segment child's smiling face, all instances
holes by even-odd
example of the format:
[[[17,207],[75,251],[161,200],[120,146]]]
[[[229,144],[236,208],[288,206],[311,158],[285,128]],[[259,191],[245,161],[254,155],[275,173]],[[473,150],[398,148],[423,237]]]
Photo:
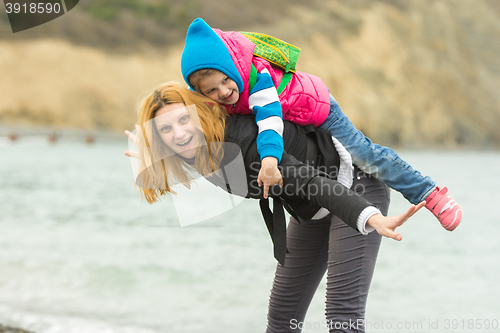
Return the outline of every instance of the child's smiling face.
[[[198,86],[200,91],[206,96],[216,102],[223,104],[234,104],[238,101],[239,97],[239,93],[237,84],[226,75],[223,73],[218,71],[218,72],[208,75],[200,79]]]

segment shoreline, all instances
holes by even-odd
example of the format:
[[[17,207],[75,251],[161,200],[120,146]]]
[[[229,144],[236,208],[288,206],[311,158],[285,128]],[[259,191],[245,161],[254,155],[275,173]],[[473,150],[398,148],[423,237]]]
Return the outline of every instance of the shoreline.
[[[11,327],[0,324],[0,333],[33,333],[35,332],[25,330],[20,328]]]
[[[9,144],[14,145],[18,143],[27,143],[31,144],[36,143],[55,143],[59,141],[74,142],[83,142],[91,144],[95,142],[126,142],[125,134],[116,132],[104,130],[89,130],[61,127],[62,128],[43,126],[13,126],[15,125],[7,126],[0,123],[0,145],[4,145]]]
[[[12,133],[16,133],[22,136],[27,136],[48,135],[53,133],[64,136],[77,136],[94,135],[104,137],[121,137],[125,129],[122,131],[116,131],[104,129],[87,129],[67,127],[48,126],[44,126],[13,124],[8,124],[0,123],[0,137],[6,137]]]

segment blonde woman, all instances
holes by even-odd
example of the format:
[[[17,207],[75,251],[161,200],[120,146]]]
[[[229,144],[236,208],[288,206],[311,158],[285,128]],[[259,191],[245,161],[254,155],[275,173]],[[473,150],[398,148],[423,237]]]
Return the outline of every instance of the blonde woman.
[[[352,190],[336,181],[341,161],[329,133],[311,126],[303,128],[285,121],[283,133],[285,150],[279,168],[283,182],[269,189],[269,196],[273,198],[273,212],[268,208],[261,185],[257,180],[260,169],[260,160],[256,145],[258,129],[253,116],[234,115],[228,118],[225,110],[211,100],[176,83],[170,82],[161,85],[143,100],[139,112],[138,137],[127,131],[126,135],[138,145],[137,150],[126,150],[125,155],[138,158],[140,165],[136,183],[149,204],[156,202],[160,196],[170,193],[175,194],[171,184],[180,183],[188,188],[193,180],[192,175],[193,169],[211,182],[234,194],[261,200],[261,209],[274,244],[274,255],[279,262],[269,305],[268,332],[299,332],[308,306],[323,275],[328,269],[327,318],[334,328],[334,322],[348,322],[363,319],[368,291],[382,235],[400,241],[402,236],[394,230],[426,204],[413,206],[400,216],[386,217],[389,201],[389,190],[383,183],[355,169],[355,179],[350,181]],[[239,158],[243,161],[243,172],[228,172],[228,168]],[[292,216],[287,231],[282,210],[282,203]],[[231,182],[227,174],[236,174],[236,180]]]

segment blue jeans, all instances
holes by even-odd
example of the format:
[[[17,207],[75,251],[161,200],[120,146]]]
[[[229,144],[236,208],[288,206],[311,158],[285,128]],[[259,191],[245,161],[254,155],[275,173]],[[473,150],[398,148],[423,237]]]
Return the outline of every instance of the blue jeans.
[[[425,177],[418,171],[414,169],[397,155],[392,149],[375,144],[360,131],[355,128],[348,118],[344,115],[335,99],[330,94],[330,112],[327,118],[320,128],[327,129],[346,149],[352,155],[353,163],[365,172],[372,175],[399,192],[409,201],[414,205],[424,200],[436,187],[435,182],[429,177]]]

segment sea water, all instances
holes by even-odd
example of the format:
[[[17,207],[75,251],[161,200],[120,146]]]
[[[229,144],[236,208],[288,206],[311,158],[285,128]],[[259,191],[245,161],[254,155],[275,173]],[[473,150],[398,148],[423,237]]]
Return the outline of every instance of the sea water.
[[[24,328],[39,333],[81,333],[234,332],[265,332],[267,307],[276,262],[272,254],[272,245],[256,201],[246,200],[229,210],[200,223],[180,228],[172,197],[167,197],[152,206],[143,200],[134,185],[129,159],[123,155],[127,143],[123,141],[88,145],[72,142],[52,144],[4,143],[0,149],[0,323]],[[496,332],[500,319],[500,254],[498,221],[500,152],[432,151],[419,152],[401,151],[401,156],[441,185],[448,186],[452,195],[464,208],[465,216],[461,226],[452,233],[445,231],[428,211],[422,210],[398,230],[403,236],[402,242],[383,239],[368,300],[365,324],[368,332]],[[309,309],[303,332],[327,332],[324,320],[325,283],[323,280]],[[390,214],[401,214],[411,205],[393,190]],[[206,215],[206,206],[193,203],[192,210]],[[486,319],[491,327],[486,329]]]

